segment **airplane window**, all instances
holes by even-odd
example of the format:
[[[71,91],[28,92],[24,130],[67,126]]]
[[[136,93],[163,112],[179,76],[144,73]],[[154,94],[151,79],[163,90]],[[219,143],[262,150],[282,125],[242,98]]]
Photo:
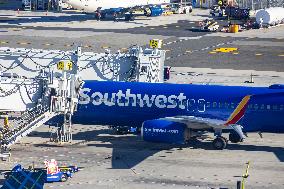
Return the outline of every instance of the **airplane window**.
[[[248,109],[252,109],[253,107],[252,103],[251,105],[250,103],[248,106]]]
[[[272,109],[274,110],[278,110],[278,105],[273,105]]]
[[[271,109],[270,105],[267,105],[267,110],[270,110]]]
[[[231,103],[231,108],[234,109],[235,109],[235,104],[233,103]]]
[[[281,112],[283,109],[284,111],[284,105],[282,103],[279,108]]]
[[[207,102],[207,103],[206,107],[209,108],[210,108],[210,102]]]
[[[263,103],[260,107],[261,110],[264,110],[265,109],[265,105]]]
[[[224,105],[224,107],[228,109],[229,107],[229,103],[225,102]]]
[[[219,102],[219,108],[222,108],[223,106],[222,102]]]
[[[254,107],[255,110],[259,109],[258,108],[258,104],[255,104]]]
[[[217,106],[217,102],[213,102],[213,108],[216,108]]]

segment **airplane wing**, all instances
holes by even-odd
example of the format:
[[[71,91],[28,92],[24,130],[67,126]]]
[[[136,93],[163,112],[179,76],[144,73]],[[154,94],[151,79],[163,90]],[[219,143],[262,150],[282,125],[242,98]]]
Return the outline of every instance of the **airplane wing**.
[[[187,128],[194,129],[209,129],[211,128],[215,130],[230,129],[232,129],[236,131],[242,139],[246,138],[242,131],[242,126],[237,124],[238,123],[244,115],[248,105],[250,98],[251,100],[251,95],[246,95],[238,105],[235,110],[231,113],[230,117],[226,120],[222,120],[218,119],[201,117],[191,116],[178,116],[161,118],[161,120],[165,120],[186,124]],[[198,124],[193,124],[196,123]]]

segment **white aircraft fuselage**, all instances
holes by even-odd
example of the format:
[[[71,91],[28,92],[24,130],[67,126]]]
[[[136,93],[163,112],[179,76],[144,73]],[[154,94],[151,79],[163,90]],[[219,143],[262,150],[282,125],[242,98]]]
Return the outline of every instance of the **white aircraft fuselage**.
[[[99,9],[103,10],[107,9],[116,8],[128,8],[137,6],[154,5],[165,4],[170,3],[171,0],[64,0],[64,2],[70,5],[74,8],[79,10],[83,10],[85,12],[94,12],[98,10]]]

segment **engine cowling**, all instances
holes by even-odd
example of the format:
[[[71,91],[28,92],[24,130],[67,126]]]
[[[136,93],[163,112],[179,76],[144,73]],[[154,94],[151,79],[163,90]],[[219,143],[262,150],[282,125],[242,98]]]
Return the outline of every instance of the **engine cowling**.
[[[143,140],[153,142],[171,143],[176,144],[184,144],[186,139],[188,138],[188,130],[185,124],[170,121],[166,120],[150,120],[144,122],[141,129],[141,135],[143,139]]]

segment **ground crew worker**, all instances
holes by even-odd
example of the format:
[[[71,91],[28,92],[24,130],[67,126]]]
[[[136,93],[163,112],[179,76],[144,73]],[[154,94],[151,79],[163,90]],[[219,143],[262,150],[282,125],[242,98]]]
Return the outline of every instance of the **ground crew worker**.
[[[9,127],[9,123],[8,116],[5,116],[4,121],[4,129],[7,130],[8,130],[10,126]]]
[[[100,21],[101,19],[101,15],[100,11],[97,11],[96,16],[97,16],[97,20]]]
[[[51,104],[51,110],[53,111],[57,111],[56,108],[56,92],[55,88],[51,88],[50,94]]]
[[[113,16],[114,22],[118,22],[118,16],[116,12],[114,12]]]

